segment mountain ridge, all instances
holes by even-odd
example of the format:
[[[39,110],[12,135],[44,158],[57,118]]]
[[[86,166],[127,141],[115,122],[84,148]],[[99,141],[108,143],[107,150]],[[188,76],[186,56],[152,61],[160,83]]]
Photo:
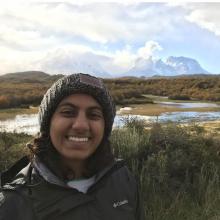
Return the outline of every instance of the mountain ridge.
[[[39,71],[27,71],[25,72],[19,72],[9,73],[2,75],[0,75],[0,81],[3,82],[11,82],[18,83],[20,82],[25,83],[23,82],[30,83],[40,83],[53,82],[64,76],[63,74],[52,75]],[[168,78],[166,79],[173,78],[194,78],[196,77],[201,78],[216,77],[220,77],[220,74],[183,74],[181,75],[176,75],[172,76],[166,75],[155,75],[148,77],[140,76],[142,77],[132,76],[124,76],[112,77],[111,79],[138,79],[142,78],[157,79],[163,79]],[[110,78],[102,78],[104,79],[108,79]],[[34,78],[33,76],[34,73]]]
[[[151,57],[150,57],[146,59],[142,58],[138,58],[135,63],[135,64],[130,70],[123,74],[121,75],[125,75],[129,76],[133,75],[140,76],[150,77],[154,75],[158,75],[165,76],[163,75],[172,76],[186,74],[208,74],[209,72],[201,67],[197,60],[190,58],[181,56],[179,57],[170,56],[164,61],[161,59],[155,59]]]
[[[106,70],[99,68],[99,66],[90,65],[90,63],[86,63],[85,61],[81,62],[82,61],[73,62],[73,64],[77,64],[77,71],[68,71],[71,73],[78,72],[89,73],[97,77],[104,78],[109,78],[132,77],[142,77],[146,78],[153,77],[170,77],[197,75],[205,75],[203,74],[211,75],[207,70],[203,69],[197,60],[190,58],[182,56],[178,57],[170,56],[164,61],[161,59],[157,59],[150,57],[146,59],[142,58],[137,58],[133,67],[128,71],[121,74],[109,74]],[[0,76],[0,80],[7,80],[16,81],[16,79],[19,75],[19,80],[27,81],[29,82],[36,81],[40,82],[45,79],[56,79],[64,75],[68,75],[67,73],[55,75],[49,74],[42,71],[27,71],[23,72],[8,73]],[[214,75],[218,74],[213,74]]]
[[[19,72],[7,73],[3,75],[0,75],[0,80],[3,82],[12,82],[17,83],[21,82],[32,83],[43,83],[47,81],[49,82],[53,82],[54,81],[64,75],[58,74],[60,75],[51,75],[42,71],[22,71],[24,72]]]

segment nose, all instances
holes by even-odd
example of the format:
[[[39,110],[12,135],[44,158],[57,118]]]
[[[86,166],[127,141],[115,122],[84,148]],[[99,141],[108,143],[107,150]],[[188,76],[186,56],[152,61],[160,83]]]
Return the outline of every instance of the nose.
[[[72,127],[75,131],[80,132],[84,132],[89,130],[89,121],[86,116],[85,113],[81,112],[79,112],[77,116],[74,119],[72,125]]]

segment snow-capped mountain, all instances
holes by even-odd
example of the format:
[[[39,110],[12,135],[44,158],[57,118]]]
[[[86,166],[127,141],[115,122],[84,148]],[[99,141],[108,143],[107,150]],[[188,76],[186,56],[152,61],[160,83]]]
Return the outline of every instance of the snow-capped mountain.
[[[86,73],[96,76],[96,77],[107,78],[111,77],[111,75],[104,70],[98,65],[97,64],[95,65],[88,62],[81,62],[83,61],[79,62],[75,61],[76,62],[72,62],[71,65],[72,72],[79,73],[79,72]]]
[[[179,74],[190,74],[205,73],[205,74],[209,73],[209,72],[202,68],[198,62],[194,59],[181,56],[182,57],[175,57],[171,56],[167,58],[165,62],[166,64],[174,68],[178,75]]]
[[[53,74],[57,74],[58,73],[66,75],[73,73],[77,73],[81,72],[84,73],[88,73],[95,76],[103,78],[108,78],[112,77],[108,72],[108,70],[104,69],[101,64],[104,59],[102,56],[93,54],[94,53],[84,53],[80,54],[69,52],[64,53],[63,51],[58,51],[57,53],[44,58],[40,63],[40,69]]]
[[[81,55],[76,56],[78,57],[74,59],[73,58],[71,64],[71,68],[76,72],[88,73],[97,77],[106,78],[110,78],[112,77],[108,70],[104,69],[102,65],[101,65],[105,57],[99,56],[101,55],[96,55],[92,53],[85,53]]]
[[[149,59],[138,58],[135,63],[134,67],[132,68],[127,72],[122,75],[131,76],[143,76],[148,77],[156,75],[169,76],[179,75],[186,74],[205,74],[209,73],[207,70],[203,69],[200,65],[195,59],[184,57],[178,57],[170,56],[164,61],[160,59],[154,59],[151,57],[147,58]]]
[[[102,55],[96,54],[92,52],[79,53],[75,53],[72,51],[63,51],[58,50],[56,53],[50,54],[38,62],[39,66],[35,65],[38,69],[49,73],[56,74],[58,73],[66,75],[68,74],[80,72],[87,73],[103,78],[120,77],[120,76],[149,77],[157,75],[164,76],[171,76],[193,74],[208,74],[208,71],[204,70],[196,60],[186,57],[179,57],[169,56],[166,60],[158,59],[151,57],[146,58],[138,57],[135,61],[133,66],[130,70],[126,72],[122,72],[122,68],[118,65],[114,63],[114,58],[106,55]]]

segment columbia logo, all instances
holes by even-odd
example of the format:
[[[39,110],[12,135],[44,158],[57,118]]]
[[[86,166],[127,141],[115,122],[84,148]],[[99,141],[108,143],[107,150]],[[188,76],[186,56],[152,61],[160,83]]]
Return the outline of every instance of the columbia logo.
[[[115,208],[116,208],[123,205],[128,203],[128,200],[122,200],[124,201],[119,201],[114,203],[113,206]]]

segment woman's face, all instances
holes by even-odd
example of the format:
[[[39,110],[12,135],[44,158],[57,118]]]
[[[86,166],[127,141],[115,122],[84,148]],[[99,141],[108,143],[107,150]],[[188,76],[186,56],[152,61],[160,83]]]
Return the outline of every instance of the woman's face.
[[[104,132],[104,126],[105,126],[102,108],[94,98],[88,95],[84,94],[73,94],[63,99],[59,104],[55,112],[52,117],[50,127],[50,137],[53,145],[60,154],[64,162],[66,161],[73,162],[81,162],[85,161],[88,157],[94,153],[102,140]]]

